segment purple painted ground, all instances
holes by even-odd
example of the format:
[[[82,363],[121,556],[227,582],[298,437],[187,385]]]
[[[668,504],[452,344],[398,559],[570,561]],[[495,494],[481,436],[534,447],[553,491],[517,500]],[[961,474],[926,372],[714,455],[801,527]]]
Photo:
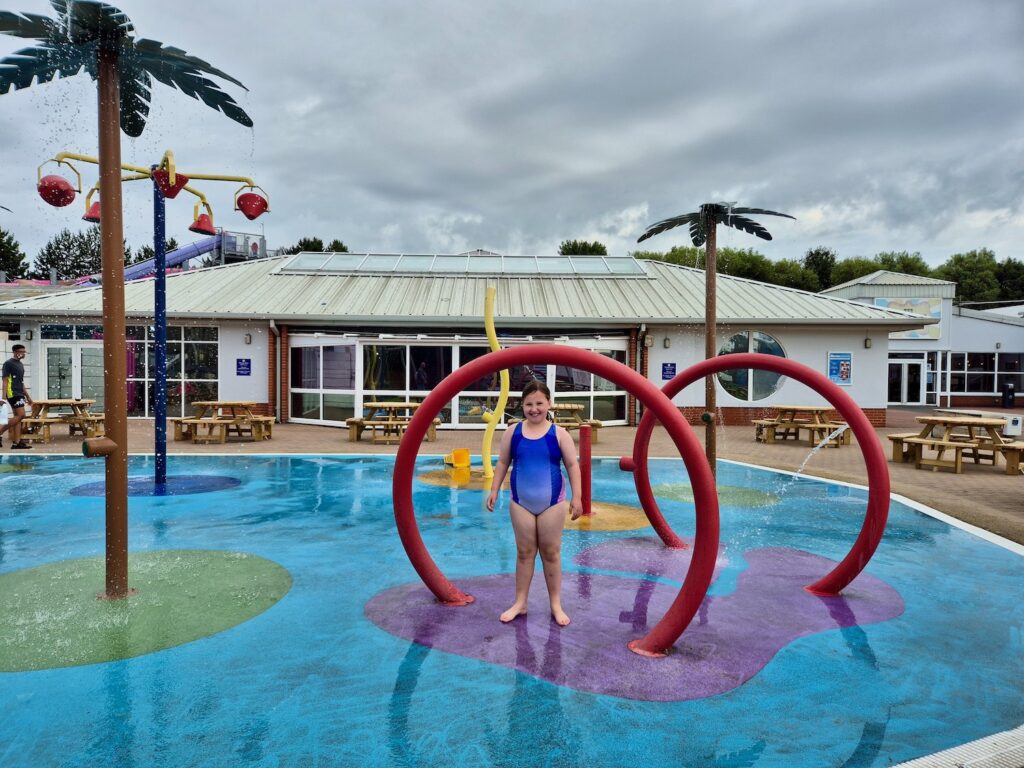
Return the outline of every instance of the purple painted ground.
[[[512,573],[458,580],[458,586],[475,597],[475,603],[459,608],[439,605],[423,584],[406,584],[380,593],[368,602],[364,612],[373,622],[390,633],[436,649],[511,668],[574,689],[632,699],[670,701],[704,698],[734,689],[760,671],[780,649],[797,638],[823,631],[881,622],[901,615],[905,605],[897,592],[879,579],[862,573],[841,597],[819,598],[801,588],[829,571],[836,563],[818,556],[789,548],[766,548],[746,551],[747,568],[739,577],[734,594],[705,598],[698,614],[666,658],[650,660],[628,651],[627,642],[644,634],[658,621],[677,594],[679,587],[640,578],[566,572],[563,578],[563,605],[572,618],[571,626],[559,629],[549,617],[546,592],[539,567],[532,586],[528,615],[503,626],[496,617],[510,604],[514,593]],[[667,550],[656,540],[635,538],[601,544],[579,554],[574,562],[592,568],[682,579],[693,550]]]

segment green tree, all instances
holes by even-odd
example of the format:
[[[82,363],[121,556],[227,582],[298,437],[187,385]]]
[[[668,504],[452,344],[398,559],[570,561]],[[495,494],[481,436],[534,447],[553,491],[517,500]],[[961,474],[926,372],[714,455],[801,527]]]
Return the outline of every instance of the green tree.
[[[774,276],[776,266],[766,256],[752,249],[719,248],[717,256],[719,273],[763,282],[776,283]]]
[[[29,276],[34,279],[49,279],[51,267],[57,269],[57,280],[67,280],[98,273],[102,269],[100,226],[90,226],[84,231],[73,233],[66,228],[49,240],[36,256]],[[131,258],[131,250],[125,245],[125,263]]]
[[[322,239],[315,237],[303,237],[294,245],[282,251],[285,254],[296,254],[302,252],[324,252],[325,248]]]
[[[597,241],[573,240],[563,240],[558,251],[559,255],[607,255],[607,249],[605,245]]]
[[[932,275],[932,270],[918,252],[912,254],[905,251],[899,252],[885,252],[879,253],[874,257],[879,269],[911,275],[928,276]]]
[[[333,239],[326,247],[326,252],[345,253],[349,252],[348,247],[339,239]]]
[[[801,265],[816,275],[819,287],[819,291],[833,286],[832,273],[837,261],[837,255],[834,250],[823,246],[818,246],[807,251]]]
[[[878,262],[873,259],[865,257],[850,257],[838,261],[832,271],[832,277],[831,281],[833,286],[839,285],[877,271],[880,269]]]
[[[23,252],[19,243],[10,233],[0,228],[0,271],[5,272],[8,280],[24,278],[27,272],[26,256]]]
[[[819,279],[816,273],[795,259],[783,259],[772,263],[773,271],[771,282],[778,285],[813,292],[819,290]]]
[[[144,244],[135,250],[128,263],[133,264],[141,263],[155,258],[155,253],[152,245]],[[176,239],[172,237],[166,240],[165,245],[165,254],[168,254],[177,249],[179,245]]]
[[[996,277],[1000,287],[1000,299],[1006,301],[1019,301],[1024,303],[1024,262],[1012,258],[1008,258],[998,264],[996,272]]]
[[[998,267],[994,253],[988,249],[981,249],[953,255],[933,272],[934,276],[941,279],[957,282],[957,295],[960,301],[998,301],[1000,290],[997,274]]]

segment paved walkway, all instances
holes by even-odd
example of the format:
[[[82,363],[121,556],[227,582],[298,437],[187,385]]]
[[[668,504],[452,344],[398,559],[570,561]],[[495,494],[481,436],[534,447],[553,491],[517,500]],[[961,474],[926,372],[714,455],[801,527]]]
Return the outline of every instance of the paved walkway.
[[[892,491],[925,504],[949,515],[1024,545],[1024,475],[1009,477],[998,467],[965,462],[963,473],[917,470],[911,465],[889,463]],[[754,442],[752,426],[721,427],[718,440],[720,457],[794,472],[806,461],[802,473],[860,484],[867,482],[863,459],[856,445],[822,449],[808,459],[810,449],[790,441],[769,446]],[[397,445],[373,445],[366,434],[360,443],[348,443],[348,429],[290,424],[275,425],[273,441],[258,443],[233,440],[224,445],[195,445],[185,442],[168,442],[169,453],[248,454],[265,453],[322,455],[356,453],[395,454]],[[437,442],[423,444],[423,454],[445,454],[457,447],[466,447],[476,454],[480,451],[483,432],[439,430]],[[594,456],[618,456],[631,454],[635,429],[627,427],[602,428]],[[0,452],[9,456],[46,453],[80,454],[80,437],[68,438],[60,428],[51,445],[39,445],[31,451],[11,451],[7,442]],[[889,410],[889,426],[876,432],[887,458],[891,453],[886,434],[915,428],[914,415],[931,411]],[[129,421],[129,448],[132,453],[153,453],[154,435],[151,421]],[[665,432],[658,427],[651,441],[651,456],[674,456],[679,455]],[[704,429],[697,429],[699,439]]]

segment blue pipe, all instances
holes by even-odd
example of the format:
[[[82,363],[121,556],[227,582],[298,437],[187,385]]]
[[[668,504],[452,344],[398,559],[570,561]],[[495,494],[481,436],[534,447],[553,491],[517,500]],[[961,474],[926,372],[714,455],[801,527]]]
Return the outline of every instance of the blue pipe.
[[[154,413],[155,425],[155,486],[158,490],[166,485],[166,468],[167,367],[166,363],[167,341],[166,299],[165,208],[165,198],[153,173],[154,235],[154,251],[155,281],[154,285],[155,373],[155,394],[156,400]]]

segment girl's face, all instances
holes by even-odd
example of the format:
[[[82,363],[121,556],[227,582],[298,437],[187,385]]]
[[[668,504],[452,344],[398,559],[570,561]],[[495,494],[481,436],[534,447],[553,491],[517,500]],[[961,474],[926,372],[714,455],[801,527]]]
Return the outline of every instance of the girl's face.
[[[548,412],[550,408],[550,401],[542,392],[538,391],[530,394],[523,399],[522,404],[524,415],[529,422],[533,424],[538,424],[546,420]]]

